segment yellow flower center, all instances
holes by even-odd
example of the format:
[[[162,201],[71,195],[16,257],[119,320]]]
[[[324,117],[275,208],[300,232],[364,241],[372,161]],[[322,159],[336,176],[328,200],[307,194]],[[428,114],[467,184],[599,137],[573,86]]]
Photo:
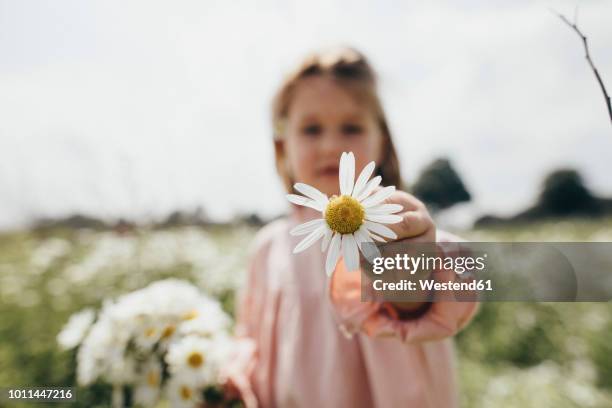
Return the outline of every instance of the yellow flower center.
[[[341,234],[349,234],[357,231],[364,221],[365,211],[362,205],[355,198],[345,195],[332,197],[325,210],[325,219],[330,229]]]
[[[147,328],[144,333],[145,337],[153,337],[156,333],[156,332],[155,328],[151,327],[149,328]]]
[[[181,386],[180,391],[181,398],[184,400],[190,400],[192,395],[192,389],[186,386]]]
[[[193,368],[197,368],[201,366],[204,362],[204,357],[201,353],[197,352],[193,352],[188,356],[187,360],[188,364]]]
[[[175,327],[174,325],[170,325],[166,326],[161,335],[161,337],[165,339],[170,337],[174,333],[176,328]]]
[[[159,380],[159,376],[157,372],[155,371],[150,371],[147,376],[147,383],[152,387],[154,387],[158,385]]]
[[[199,315],[198,311],[194,309],[185,314],[183,317],[184,320],[190,320],[194,319],[199,316]]]

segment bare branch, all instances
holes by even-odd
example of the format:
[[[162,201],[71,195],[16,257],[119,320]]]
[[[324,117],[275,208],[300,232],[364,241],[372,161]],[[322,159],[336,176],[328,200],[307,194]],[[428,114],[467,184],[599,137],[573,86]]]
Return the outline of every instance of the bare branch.
[[[609,94],[608,94],[602,79],[591,58],[587,42],[587,38],[577,26],[576,19],[577,21],[577,7],[575,13],[575,19],[574,23],[570,22],[564,15],[551,9],[550,11],[554,13],[579,36],[582,41],[584,47],[585,53],[585,57],[588,63],[595,75],[605,99],[606,104],[611,123],[612,125],[612,106]]]

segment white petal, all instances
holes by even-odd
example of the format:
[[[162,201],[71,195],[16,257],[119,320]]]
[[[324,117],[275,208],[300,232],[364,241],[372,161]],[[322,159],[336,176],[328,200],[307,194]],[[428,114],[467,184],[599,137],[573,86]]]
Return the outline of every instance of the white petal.
[[[402,221],[403,217],[398,215],[392,214],[383,214],[379,215],[366,215],[367,220],[379,223],[388,224],[394,224]]]
[[[298,225],[289,231],[290,235],[297,236],[306,234],[312,232],[320,226],[326,222],[322,219],[316,219],[311,221],[306,222]]]
[[[344,260],[346,267],[349,272],[357,270],[359,267],[359,254],[357,245],[354,236],[351,234],[346,234],[342,236],[342,252]]]
[[[355,177],[355,158],[353,152],[349,152],[348,155],[348,161],[347,159],[348,167],[348,175],[346,189],[346,193],[347,195],[351,195],[353,191],[354,187]]]
[[[366,209],[366,214],[378,214],[376,215],[385,214],[389,214],[396,213],[403,210],[403,206],[398,204],[380,204]]]
[[[360,202],[370,195],[373,190],[380,185],[382,178],[381,176],[376,176],[366,184],[366,185],[362,190],[356,199]]]
[[[371,242],[367,229],[362,225],[358,230],[354,232],[354,234],[355,240],[358,246],[359,248],[363,242],[368,242],[369,239]]]
[[[377,235],[372,233],[373,232],[369,232],[370,237],[375,241],[382,242],[386,243],[387,241],[383,238]]]
[[[339,166],[339,179],[340,195],[344,194],[346,175],[345,177],[346,169],[345,171],[346,165],[345,163],[346,159],[346,154],[344,151],[341,155]]]
[[[306,197],[300,195],[292,194],[287,194],[286,197],[289,201],[297,205],[303,205],[309,201],[313,201],[312,200]]]
[[[396,239],[397,237],[396,233],[389,228],[381,224],[369,221],[365,221],[362,227],[367,228],[368,232],[372,232],[383,237],[392,239]]]
[[[367,229],[362,225],[355,233],[355,237],[359,248],[363,254],[366,259],[371,263],[373,262],[374,258],[382,256],[378,247],[374,243]],[[367,245],[361,245],[365,243]]]
[[[313,231],[305,238],[294,248],[293,253],[298,253],[306,249],[316,242],[320,237],[324,235],[325,231],[325,226],[321,226]]]
[[[328,197],[317,189],[313,187],[303,183],[295,183],[294,188],[303,194],[324,206],[329,202]]]
[[[355,170],[355,159],[353,153],[349,152],[350,153],[343,153],[341,157],[339,170],[340,174],[340,191],[341,195],[351,195],[353,189]]]
[[[383,188],[361,202],[362,205],[366,208],[374,206],[380,203],[391,195],[395,190],[395,186],[389,186]]]
[[[324,237],[321,244],[321,251],[324,252],[327,248],[330,242],[333,235],[333,231],[326,225],[326,229]]]
[[[294,194],[287,194],[286,196],[289,201],[295,204],[312,208],[319,211],[324,211],[325,206],[318,202],[306,197]]]
[[[335,233],[332,238],[330,243],[326,261],[326,272],[328,276],[332,276],[331,275],[335,269],[340,254],[341,240],[341,234]]]
[[[362,170],[355,184],[352,195],[353,198],[357,198],[365,186],[366,186],[367,182],[375,168],[375,162],[372,161]]]

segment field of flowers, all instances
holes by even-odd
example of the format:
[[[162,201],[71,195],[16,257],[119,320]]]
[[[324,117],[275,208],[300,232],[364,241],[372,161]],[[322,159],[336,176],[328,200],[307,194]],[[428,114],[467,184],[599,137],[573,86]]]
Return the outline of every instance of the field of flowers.
[[[141,288],[154,281],[171,277],[188,280],[219,300],[228,314],[233,312],[236,288],[242,283],[247,248],[255,232],[253,228],[237,226],[201,228],[188,227],[160,230],[143,229],[124,232],[59,229],[5,233],[0,235],[0,386],[74,386],[76,379],[74,351],[61,351],[55,338],[72,313],[87,307],[99,308],[104,300]],[[612,407],[612,304],[592,303],[499,303],[483,305],[473,324],[457,337],[462,405],[466,407]],[[603,221],[565,221],[518,227],[469,231],[461,234],[474,241],[612,241],[612,220]],[[112,394],[109,385],[99,383],[85,389],[78,389],[78,401],[65,406],[78,407],[107,406]]]

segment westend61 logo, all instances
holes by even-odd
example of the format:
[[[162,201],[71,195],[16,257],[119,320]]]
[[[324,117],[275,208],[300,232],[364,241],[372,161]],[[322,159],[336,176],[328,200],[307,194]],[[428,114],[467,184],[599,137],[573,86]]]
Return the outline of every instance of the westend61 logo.
[[[612,300],[612,242],[558,242],[521,242],[503,243],[481,242],[439,243],[415,243],[394,242],[385,244],[363,243],[362,250],[365,255],[361,265],[361,301],[375,301],[424,302],[437,300],[444,301],[522,301],[559,302],[588,301],[607,302]]]

